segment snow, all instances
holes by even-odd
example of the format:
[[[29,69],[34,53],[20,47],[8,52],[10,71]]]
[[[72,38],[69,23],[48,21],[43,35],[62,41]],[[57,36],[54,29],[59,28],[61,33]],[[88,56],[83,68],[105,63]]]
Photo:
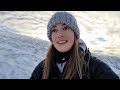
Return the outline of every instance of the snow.
[[[56,12],[54,11],[0,11],[0,79],[29,79],[34,69],[39,62],[44,59],[46,53],[48,48],[51,43],[48,39],[47,36],[47,23],[52,14]],[[108,64],[115,73],[120,77],[120,47],[119,49],[120,43],[120,39],[119,41],[120,35],[120,30],[119,32],[120,26],[120,11],[68,11],[71,13],[75,16],[78,22],[79,28],[80,26],[80,37],[85,41],[91,52],[95,55],[101,60]]]

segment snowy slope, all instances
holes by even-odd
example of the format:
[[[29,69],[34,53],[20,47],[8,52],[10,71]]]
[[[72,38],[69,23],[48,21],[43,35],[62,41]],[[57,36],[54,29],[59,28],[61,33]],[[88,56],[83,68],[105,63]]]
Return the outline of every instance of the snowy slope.
[[[0,78],[4,78],[8,79],[10,78],[14,79],[21,78],[29,78],[31,73],[37,64],[43,59],[44,59],[46,49],[47,49],[49,43],[47,41],[35,39],[34,38],[25,36],[12,33],[4,32],[0,32],[0,39],[1,37],[0,42]]]

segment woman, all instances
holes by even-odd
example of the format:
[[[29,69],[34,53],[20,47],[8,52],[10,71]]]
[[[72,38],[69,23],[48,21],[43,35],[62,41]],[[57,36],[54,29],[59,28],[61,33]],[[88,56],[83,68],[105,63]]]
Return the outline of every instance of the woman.
[[[48,52],[45,59],[37,65],[30,78],[31,79],[119,79],[119,77],[114,73],[110,67],[103,62],[96,58],[91,55],[84,42],[79,38],[80,36],[79,28],[77,24],[77,22],[73,15],[67,12],[56,12],[51,18],[47,26],[47,34],[49,39],[52,43],[52,44],[49,48]]]

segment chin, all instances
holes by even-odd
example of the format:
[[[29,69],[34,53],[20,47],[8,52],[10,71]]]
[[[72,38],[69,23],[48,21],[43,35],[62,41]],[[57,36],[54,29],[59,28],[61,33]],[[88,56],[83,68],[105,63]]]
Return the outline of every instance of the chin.
[[[58,50],[58,51],[63,53],[68,51],[70,50]]]

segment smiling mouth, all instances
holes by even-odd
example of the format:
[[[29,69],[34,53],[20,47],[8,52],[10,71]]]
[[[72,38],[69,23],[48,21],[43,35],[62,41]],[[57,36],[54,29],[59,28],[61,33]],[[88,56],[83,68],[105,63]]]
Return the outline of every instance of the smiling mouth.
[[[63,44],[67,43],[67,40],[63,40],[63,41],[56,42],[59,44]]]

